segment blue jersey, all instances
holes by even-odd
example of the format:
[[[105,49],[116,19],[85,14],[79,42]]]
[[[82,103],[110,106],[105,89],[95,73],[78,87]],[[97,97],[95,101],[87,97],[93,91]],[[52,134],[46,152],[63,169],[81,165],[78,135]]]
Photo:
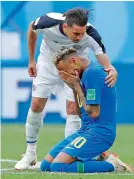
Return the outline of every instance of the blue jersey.
[[[86,104],[89,105],[100,105],[100,115],[96,118],[95,119],[91,118],[87,112],[86,112],[82,106],[82,104],[78,98],[79,107],[80,106],[82,121],[82,125],[81,129],[77,132],[66,138],[57,144],[49,153],[54,159],[57,156],[59,152],[63,152],[73,157],[83,161],[88,161],[108,150],[112,145],[114,141],[116,133],[116,94],[115,87],[111,88],[107,88],[107,84],[104,83],[107,75],[103,68],[91,62],[87,69],[86,69],[82,75],[81,82],[86,99]]]
[[[80,132],[87,132],[87,136],[89,130],[95,130],[97,137],[98,135],[102,138],[111,144],[112,144],[115,138],[116,132],[116,91],[115,87],[109,88],[105,83],[105,79],[107,75],[107,74],[102,66],[99,66],[91,62],[86,70],[83,72],[81,80],[81,84],[86,98],[86,104],[89,105],[100,105],[100,115],[96,118],[94,119],[89,116],[82,106],[82,104],[78,98],[78,102],[80,107],[82,122],[82,126],[80,130]]]

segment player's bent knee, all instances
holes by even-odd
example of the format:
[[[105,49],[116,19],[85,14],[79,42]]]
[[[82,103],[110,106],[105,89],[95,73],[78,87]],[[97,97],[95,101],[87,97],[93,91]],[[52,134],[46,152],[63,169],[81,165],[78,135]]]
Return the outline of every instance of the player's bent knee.
[[[46,171],[50,171],[50,167],[51,163],[46,160],[42,160],[41,164],[40,165],[40,171],[43,171],[41,172]]]

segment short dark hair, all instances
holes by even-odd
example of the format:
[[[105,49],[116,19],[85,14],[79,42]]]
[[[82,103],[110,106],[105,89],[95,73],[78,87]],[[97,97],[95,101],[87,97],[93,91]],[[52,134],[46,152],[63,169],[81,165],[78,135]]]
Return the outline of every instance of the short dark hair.
[[[86,25],[88,21],[88,17],[89,11],[86,10],[82,8],[78,7],[76,8],[71,9],[66,12],[65,12],[63,16],[65,16],[65,22],[66,22],[68,26],[72,27],[73,25],[74,24],[82,27]]]

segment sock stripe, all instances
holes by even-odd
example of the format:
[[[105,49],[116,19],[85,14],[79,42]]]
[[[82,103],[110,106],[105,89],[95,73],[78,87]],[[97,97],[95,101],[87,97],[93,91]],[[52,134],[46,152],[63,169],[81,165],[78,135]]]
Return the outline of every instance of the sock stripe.
[[[27,141],[27,143],[36,143],[37,141],[38,140],[34,141]]]
[[[77,162],[77,165],[78,173],[84,173],[84,164],[81,162]]]

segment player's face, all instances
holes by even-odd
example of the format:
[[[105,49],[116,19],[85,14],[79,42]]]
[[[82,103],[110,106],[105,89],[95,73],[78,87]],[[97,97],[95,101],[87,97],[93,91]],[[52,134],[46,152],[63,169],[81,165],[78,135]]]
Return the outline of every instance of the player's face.
[[[78,26],[74,24],[72,27],[66,26],[65,27],[66,34],[68,37],[69,38],[74,42],[76,43],[80,41],[83,37],[86,32],[86,26],[80,27],[82,26]]]
[[[82,72],[81,67],[77,59],[75,58],[77,57],[74,57],[68,60],[62,61],[61,60],[57,66],[57,68],[60,72],[61,70],[73,75],[77,74],[74,72],[77,71],[79,75],[80,76]]]

